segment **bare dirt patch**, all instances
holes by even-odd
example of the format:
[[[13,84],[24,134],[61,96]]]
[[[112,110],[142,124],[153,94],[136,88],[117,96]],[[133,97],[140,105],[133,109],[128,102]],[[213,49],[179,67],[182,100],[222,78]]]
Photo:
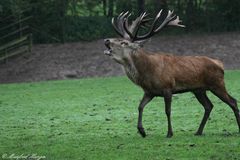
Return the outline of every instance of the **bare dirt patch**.
[[[121,67],[108,57],[103,54],[104,47],[103,40],[99,40],[91,42],[83,42],[60,44],[34,45],[33,50],[31,54],[19,56],[8,60],[8,63],[0,63],[0,83],[25,82],[48,80],[64,79],[105,76],[112,76],[125,75],[121,68]],[[219,59],[223,61],[226,69],[240,69],[240,33],[222,33],[224,34],[208,35],[195,35],[173,36],[167,36],[155,37],[146,44],[145,49],[151,51],[160,51],[177,55],[204,55]]]

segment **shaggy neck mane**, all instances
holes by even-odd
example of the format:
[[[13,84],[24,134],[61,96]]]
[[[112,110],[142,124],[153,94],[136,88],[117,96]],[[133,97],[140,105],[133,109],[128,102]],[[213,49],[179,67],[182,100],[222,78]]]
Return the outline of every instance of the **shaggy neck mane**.
[[[135,84],[140,85],[140,82],[143,77],[145,71],[146,74],[147,69],[147,65],[149,65],[148,60],[148,56],[144,53],[143,49],[140,49],[136,51],[131,53],[128,58],[125,59],[124,69],[126,74],[130,80],[134,82]]]

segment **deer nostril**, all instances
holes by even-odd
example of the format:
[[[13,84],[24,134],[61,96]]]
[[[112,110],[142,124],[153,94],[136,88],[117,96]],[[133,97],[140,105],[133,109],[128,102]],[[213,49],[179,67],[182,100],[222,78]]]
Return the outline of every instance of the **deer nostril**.
[[[110,42],[110,40],[108,39],[106,39],[104,40],[105,44],[111,43]]]
[[[106,39],[104,40],[105,42],[105,46],[108,48],[110,48],[110,40]]]

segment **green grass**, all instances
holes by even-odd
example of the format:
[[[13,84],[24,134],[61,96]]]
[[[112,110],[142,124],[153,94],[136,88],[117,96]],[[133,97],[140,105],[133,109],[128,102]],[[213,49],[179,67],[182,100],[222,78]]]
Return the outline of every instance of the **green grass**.
[[[77,159],[85,159],[90,160],[97,159],[127,159],[125,160],[134,159],[162,159],[217,159],[240,159],[240,137],[234,115],[230,108],[210,93],[207,93],[215,106],[212,112],[211,117],[205,128],[203,136],[194,136],[203,115],[203,109],[191,93],[187,93],[174,96],[172,110],[172,120],[174,135],[171,139],[166,138],[167,128],[167,122],[162,98],[155,98],[145,109],[143,117],[143,123],[148,137],[143,138],[138,134],[136,129],[138,112],[137,107],[143,94],[140,88],[134,85],[125,77],[117,77],[115,78],[104,78],[58,81],[53,81],[36,83],[16,84],[4,84],[0,85],[0,157],[4,154],[13,154],[17,155],[26,154],[34,154],[46,156],[46,159],[56,160]],[[240,99],[240,71],[227,71],[225,77],[226,85],[230,94],[237,99]]]

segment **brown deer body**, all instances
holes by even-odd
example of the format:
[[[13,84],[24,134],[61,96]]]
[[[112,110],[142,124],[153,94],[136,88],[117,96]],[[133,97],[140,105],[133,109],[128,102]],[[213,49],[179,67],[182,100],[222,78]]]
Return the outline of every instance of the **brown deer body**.
[[[156,29],[155,24],[161,15],[161,10],[154,20],[151,31],[143,36],[136,36],[140,26],[149,21],[146,17],[145,13],[143,14],[134,21],[130,27],[128,25],[128,13],[122,14],[118,17],[118,23],[116,27],[113,19],[113,24],[117,32],[125,38],[121,39],[106,39],[105,44],[108,49],[105,53],[113,58],[114,60],[122,65],[129,79],[134,83],[142,88],[144,92],[144,95],[139,106],[138,129],[140,134],[144,137],[146,136],[142,123],[142,116],[143,110],[147,103],[151,101],[154,97],[159,96],[164,97],[165,105],[165,110],[168,121],[168,130],[167,137],[171,137],[173,134],[171,122],[171,107],[172,95],[174,94],[186,92],[192,92],[203,106],[205,111],[202,121],[195,135],[201,135],[208,118],[213,107],[213,105],[207,96],[206,91],[210,91],[231,107],[235,115],[240,133],[240,114],[236,100],[227,93],[224,83],[224,70],[223,65],[220,61],[203,56],[178,56],[168,55],[161,53],[149,53],[143,50],[141,46],[138,42],[138,40],[142,40],[150,37],[164,26],[168,25],[183,26],[178,24],[180,22],[178,17],[173,16],[173,12],[169,12],[163,23]]]
[[[201,56],[177,56],[167,55],[159,53],[155,54],[148,53],[140,49],[138,53],[132,54],[128,61],[133,63],[134,67],[132,68],[137,68],[134,75],[126,71],[134,69],[125,68],[126,73],[129,78],[136,84],[143,88],[146,94],[147,93],[158,96],[163,96],[162,91],[165,89],[171,89],[171,92],[174,93],[189,91],[201,88],[209,89],[215,85],[223,84],[223,79],[224,73],[222,63],[216,60]]]

